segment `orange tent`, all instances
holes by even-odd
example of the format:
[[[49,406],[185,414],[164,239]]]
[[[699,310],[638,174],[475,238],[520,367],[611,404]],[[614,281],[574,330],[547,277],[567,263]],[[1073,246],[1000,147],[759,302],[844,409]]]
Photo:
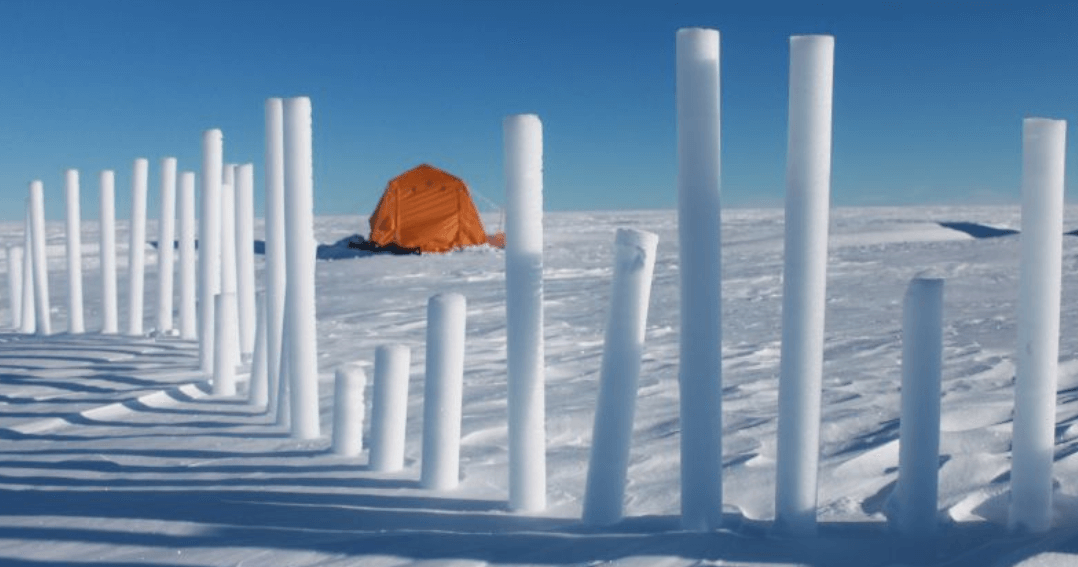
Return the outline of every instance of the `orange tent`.
[[[418,248],[422,253],[445,252],[459,248],[487,243],[496,244],[497,234],[488,238],[467,187],[462,180],[430,165],[423,164],[390,180],[370,219],[370,241],[379,246],[394,244],[406,248]]]

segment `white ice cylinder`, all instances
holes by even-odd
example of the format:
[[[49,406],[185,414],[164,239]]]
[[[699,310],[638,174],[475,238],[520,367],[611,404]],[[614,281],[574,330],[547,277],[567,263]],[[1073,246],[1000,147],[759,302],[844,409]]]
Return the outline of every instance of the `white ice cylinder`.
[[[24,334],[33,334],[36,329],[33,257],[31,215],[28,197],[27,202],[24,235],[23,273],[20,332]]]
[[[21,325],[22,318],[23,251],[23,247],[7,245],[7,252],[6,256],[8,265],[8,285],[10,304],[11,328],[17,328]]]
[[[676,96],[678,143],[678,225],[680,256],[680,371],[681,469],[681,521],[685,530],[706,531],[720,528],[722,516],[722,396],[722,362],[720,152],[719,32],[709,29],[688,28],[678,30],[676,37]]]
[[[319,437],[318,372],[316,324],[315,278],[316,243],[313,232],[313,162],[311,101],[306,97],[295,97],[284,101],[284,135],[286,220],[287,306],[290,327],[288,331],[290,354],[292,437],[299,439],[313,439]]]
[[[776,531],[799,536],[815,534],[816,528],[817,485],[822,377],[831,151],[831,128],[834,38],[830,36],[792,36],[790,42],[789,106],[783,295],[782,347],[780,362],[776,497]]]
[[[197,338],[196,292],[197,290],[196,273],[195,222],[195,174],[191,172],[183,172],[180,178],[179,207],[180,227],[179,252],[180,260],[180,334],[183,339],[192,340]]]
[[[235,228],[235,193],[234,186],[229,184],[221,184],[221,248],[220,252],[221,258],[221,288],[223,293],[235,293],[237,288],[236,251]]]
[[[900,421],[898,481],[893,495],[894,513],[890,519],[896,530],[906,537],[922,540],[930,538],[935,532],[937,523],[942,351],[943,299],[944,279],[922,274],[912,280],[905,295],[903,308],[901,417]]]
[[[275,424],[285,428],[290,431],[292,430],[291,390],[289,374],[290,370],[290,349],[286,348],[282,348],[279,363],[280,375],[280,379],[278,383],[277,401],[274,411]],[[288,341],[287,330],[283,338],[285,343]],[[287,329],[287,314],[285,316],[286,323],[284,328]]]
[[[44,190],[42,181],[33,181],[30,186],[31,210],[32,245],[34,277],[35,333],[39,335],[51,335],[51,312],[49,299],[48,282],[47,246],[45,225],[44,206]]]
[[[428,302],[427,318],[424,404],[421,474],[421,487],[435,490],[447,490],[455,488],[459,482],[459,464],[462,394],[466,321],[466,302],[464,296],[455,293],[433,295]]]
[[[115,207],[114,172],[110,170],[105,170],[100,173],[99,181],[100,257],[102,300],[102,324],[101,333],[106,334],[114,334],[118,332],[117,287],[115,230]]]
[[[235,217],[235,193],[233,185],[221,184],[221,254],[221,291],[229,297],[228,301],[237,303],[237,273],[236,266]],[[237,354],[237,363],[241,361],[239,357],[240,349],[238,321],[238,306],[231,306],[237,310],[237,326],[229,331],[228,339],[232,348]],[[223,344],[217,340],[218,345]]]
[[[238,353],[235,349],[235,343],[227,339],[230,333],[234,333],[237,326],[234,293],[222,293],[215,296],[215,338],[217,342],[214,351],[215,355],[213,375],[212,394],[216,396],[231,396],[236,394],[236,381],[235,372],[238,361]]]
[[[610,525],[622,519],[624,493],[628,467],[638,381],[645,335],[646,323],[658,236],[653,233],[630,229],[618,229],[615,240],[615,263],[600,376],[600,386],[593,428],[593,435],[583,508],[583,522],[592,525]]]
[[[78,171],[74,169],[68,169],[65,173],[67,260],[69,289],[68,290],[68,332],[73,334],[85,332],[83,305],[82,274],[81,223],[79,180]]]
[[[371,470],[379,472],[393,472],[403,469],[406,432],[407,405],[410,361],[410,348],[405,345],[384,345],[377,348],[375,352],[375,359],[371,429],[370,466]]]
[[[1018,335],[1012,453],[1010,529],[1021,532],[1044,533],[1052,526],[1052,467],[1054,458],[1060,315],[1066,121],[1029,117],[1023,121],[1023,159],[1020,279],[1017,319]]]
[[[165,157],[161,162],[160,208],[158,248],[158,285],[156,319],[158,333],[171,331],[173,327],[174,247],[177,161],[175,157]]]
[[[334,420],[333,430],[332,449],[335,454],[343,456],[358,456],[363,450],[362,438],[364,414],[364,389],[366,385],[366,377],[362,368],[355,364],[348,364],[337,368],[335,375]]]
[[[546,508],[545,372],[543,330],[543,226],[542,125],[538,116],[529,114],[507,116],[503,121],[506,192],[506,282],[509,484],[509,506],[511,510],[533,512]]]
[[[235,196],[235,250],[237,277],[237,299],[238,305],[240,350],[243,355],[251,355],[255,347],[256,316],[255,297],[255,278],[253,234],[254,212],[253,196],[254,170],[253,164],[244,164],[239,166],[236,175]]]
[[[200,359],[202,371],[209,374],[213,369],[215,337],[214,296],[221,292],[220,264],[221,226],[221,175],[223,156],[223,144],[222,133],[218,128],[204,131],[202,142],[201,212],[199,220],[199,322]]]
[[[266,345],[266,315],[265,292],[258,292],[256,300],[257,315],[254,352],[251,362],[251,370],[249,384],[249,403],[255,407],[266,409],[269,397],[268,392]]]
[[[267,305],[267,370],[269,386],[268,408],[278,407],[277,396],[280,390],[278,383],[281,372],[281,350],[285,301],[286,263],[284,240],[285,228],[284,203],[283,118],[283,103],[281,98],[271,98],[266,101],[265,110],[266,145],[265,150],[265,228],[265,250],[264,281]]]
[[[146,206],[148,183],[148,161],[143,158],[135,159],[133,170],[130,225],[129,264],[129,285],[128,336],[143,336],[144,302],[144,270],[145,252]]]

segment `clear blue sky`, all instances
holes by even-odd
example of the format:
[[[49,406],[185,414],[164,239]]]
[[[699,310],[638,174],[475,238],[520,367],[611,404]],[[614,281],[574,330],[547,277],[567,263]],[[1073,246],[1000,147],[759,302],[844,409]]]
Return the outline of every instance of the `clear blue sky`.
[[[182,170],[199,169],[201,131],[216,127],[224,131],[226,162],[255,162],[258,206],[261,212],[264,100],[272,96],[310,95],[314,110],[316,214],[369,214],[389,178],[426,161],[463,177],[477,192],[502,202],[502,117],[532,111],[543,119],[545,139],[545,204],[551,210],[675,207],[674,42],[677,28],[698,25],[721,30],[723,197],[726,206],[780,205],[784,190],[789,35],[825,32],[836,36],[832,201],[835,205],[1019,202],[1022,118],[1030,115],[1069,119],[1074,141],[1078,100],[1078,10],[1063,3],[933,2],[598,2],[550,0],[385,1],[163,0],[2,0],[0,10],[0,219],[21,219],[28,181],[44,180],[49,218],[62,219],[62,171],[71,166],[82,172],[83,218],[97,218],[98,171],[117,170],[118,218],[127,218],[132,161],[139,156],[151,159],[150,218],[156,218],[159,159],[176,155]],[[1069,179],[1074,179],[1078,160],[1070,141]]]

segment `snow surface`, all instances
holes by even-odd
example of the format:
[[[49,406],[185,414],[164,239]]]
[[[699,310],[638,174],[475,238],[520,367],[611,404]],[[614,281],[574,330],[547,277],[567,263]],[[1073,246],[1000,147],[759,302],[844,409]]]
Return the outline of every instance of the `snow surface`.
[[[322,439],[299,442],[245,405],[244,375],[236,398],[212,399],[199,379],[195,341],[95,335],[0,336],[0,565],[376,565],[816,565],[859,566],[916,564],[1064,566],[1078,558],[1078,238],[1064,238],[1061,352],[1055,462],[1055,528],[1043,536],[1014,535],[1006,532],[1018,281],[1018,237],[975,239],[935,224],[960,221],[1017,229],[1018,208],[956,208],[836,209],[832,211],[822,411],[818,538],[784,539],[769,534],[773,517],[783,224],[781,210],[731,210],[724,213],[724,529],[713,533],[689,533],[680,529],[678,433],[678,257],[675,211],[545,213],[545,230],[548,510],[538,515],[507,512],[504,253],[484,247],[438,256],[381,256],[317,263],[317,301]],[[583,527],[580,518],[613,265],[613,238],[617,226],[657,232],[659,240],[628,474],[626,520],[606,529]],[[945,278],[939,496],[942,539],[933,547],[909,547],[888,535],[883,510],[897,475],[902,298],[910,278],[929,267]],[[375,346],[400,343],[412,347],[405,468],[397,473],[371,473],[365,456],[344,459],[329,452],[334,369],[358,361],[370,372]],[[459,489],[442,493],[419,488],[426,305],[431,294],[457,292],[468,298]],[[63,222],[48,223],[54,321],[66,324]],[[85,247],[86,326],[93,331],[101,322],[97,252]],[[317,240],[329,243],[366,226],[362,217],[318,217]],[[21,242],[23,223],[0,223],[0,246]],[[84,242],[98,242],[96,222],[83,222]],[[155,281],[156,251],[146,248],[147,278]],[[1078,226],[1078,209],[1067,209],[1065,228]],[[127,224],[120,221],[118,244],[125,247]],[[264,258],[256,258],[260,283]]]

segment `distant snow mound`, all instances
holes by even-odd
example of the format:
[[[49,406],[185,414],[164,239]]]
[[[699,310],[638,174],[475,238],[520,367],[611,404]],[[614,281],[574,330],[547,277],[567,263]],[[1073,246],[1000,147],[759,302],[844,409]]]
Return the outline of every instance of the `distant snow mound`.
[[[1019,233],[1018,230],[1006,228],[999,228],[977,223],[962,221],[942,221],[938,222],[940,226],[965,233],[976,239],[993,238],[1014,235]]]

